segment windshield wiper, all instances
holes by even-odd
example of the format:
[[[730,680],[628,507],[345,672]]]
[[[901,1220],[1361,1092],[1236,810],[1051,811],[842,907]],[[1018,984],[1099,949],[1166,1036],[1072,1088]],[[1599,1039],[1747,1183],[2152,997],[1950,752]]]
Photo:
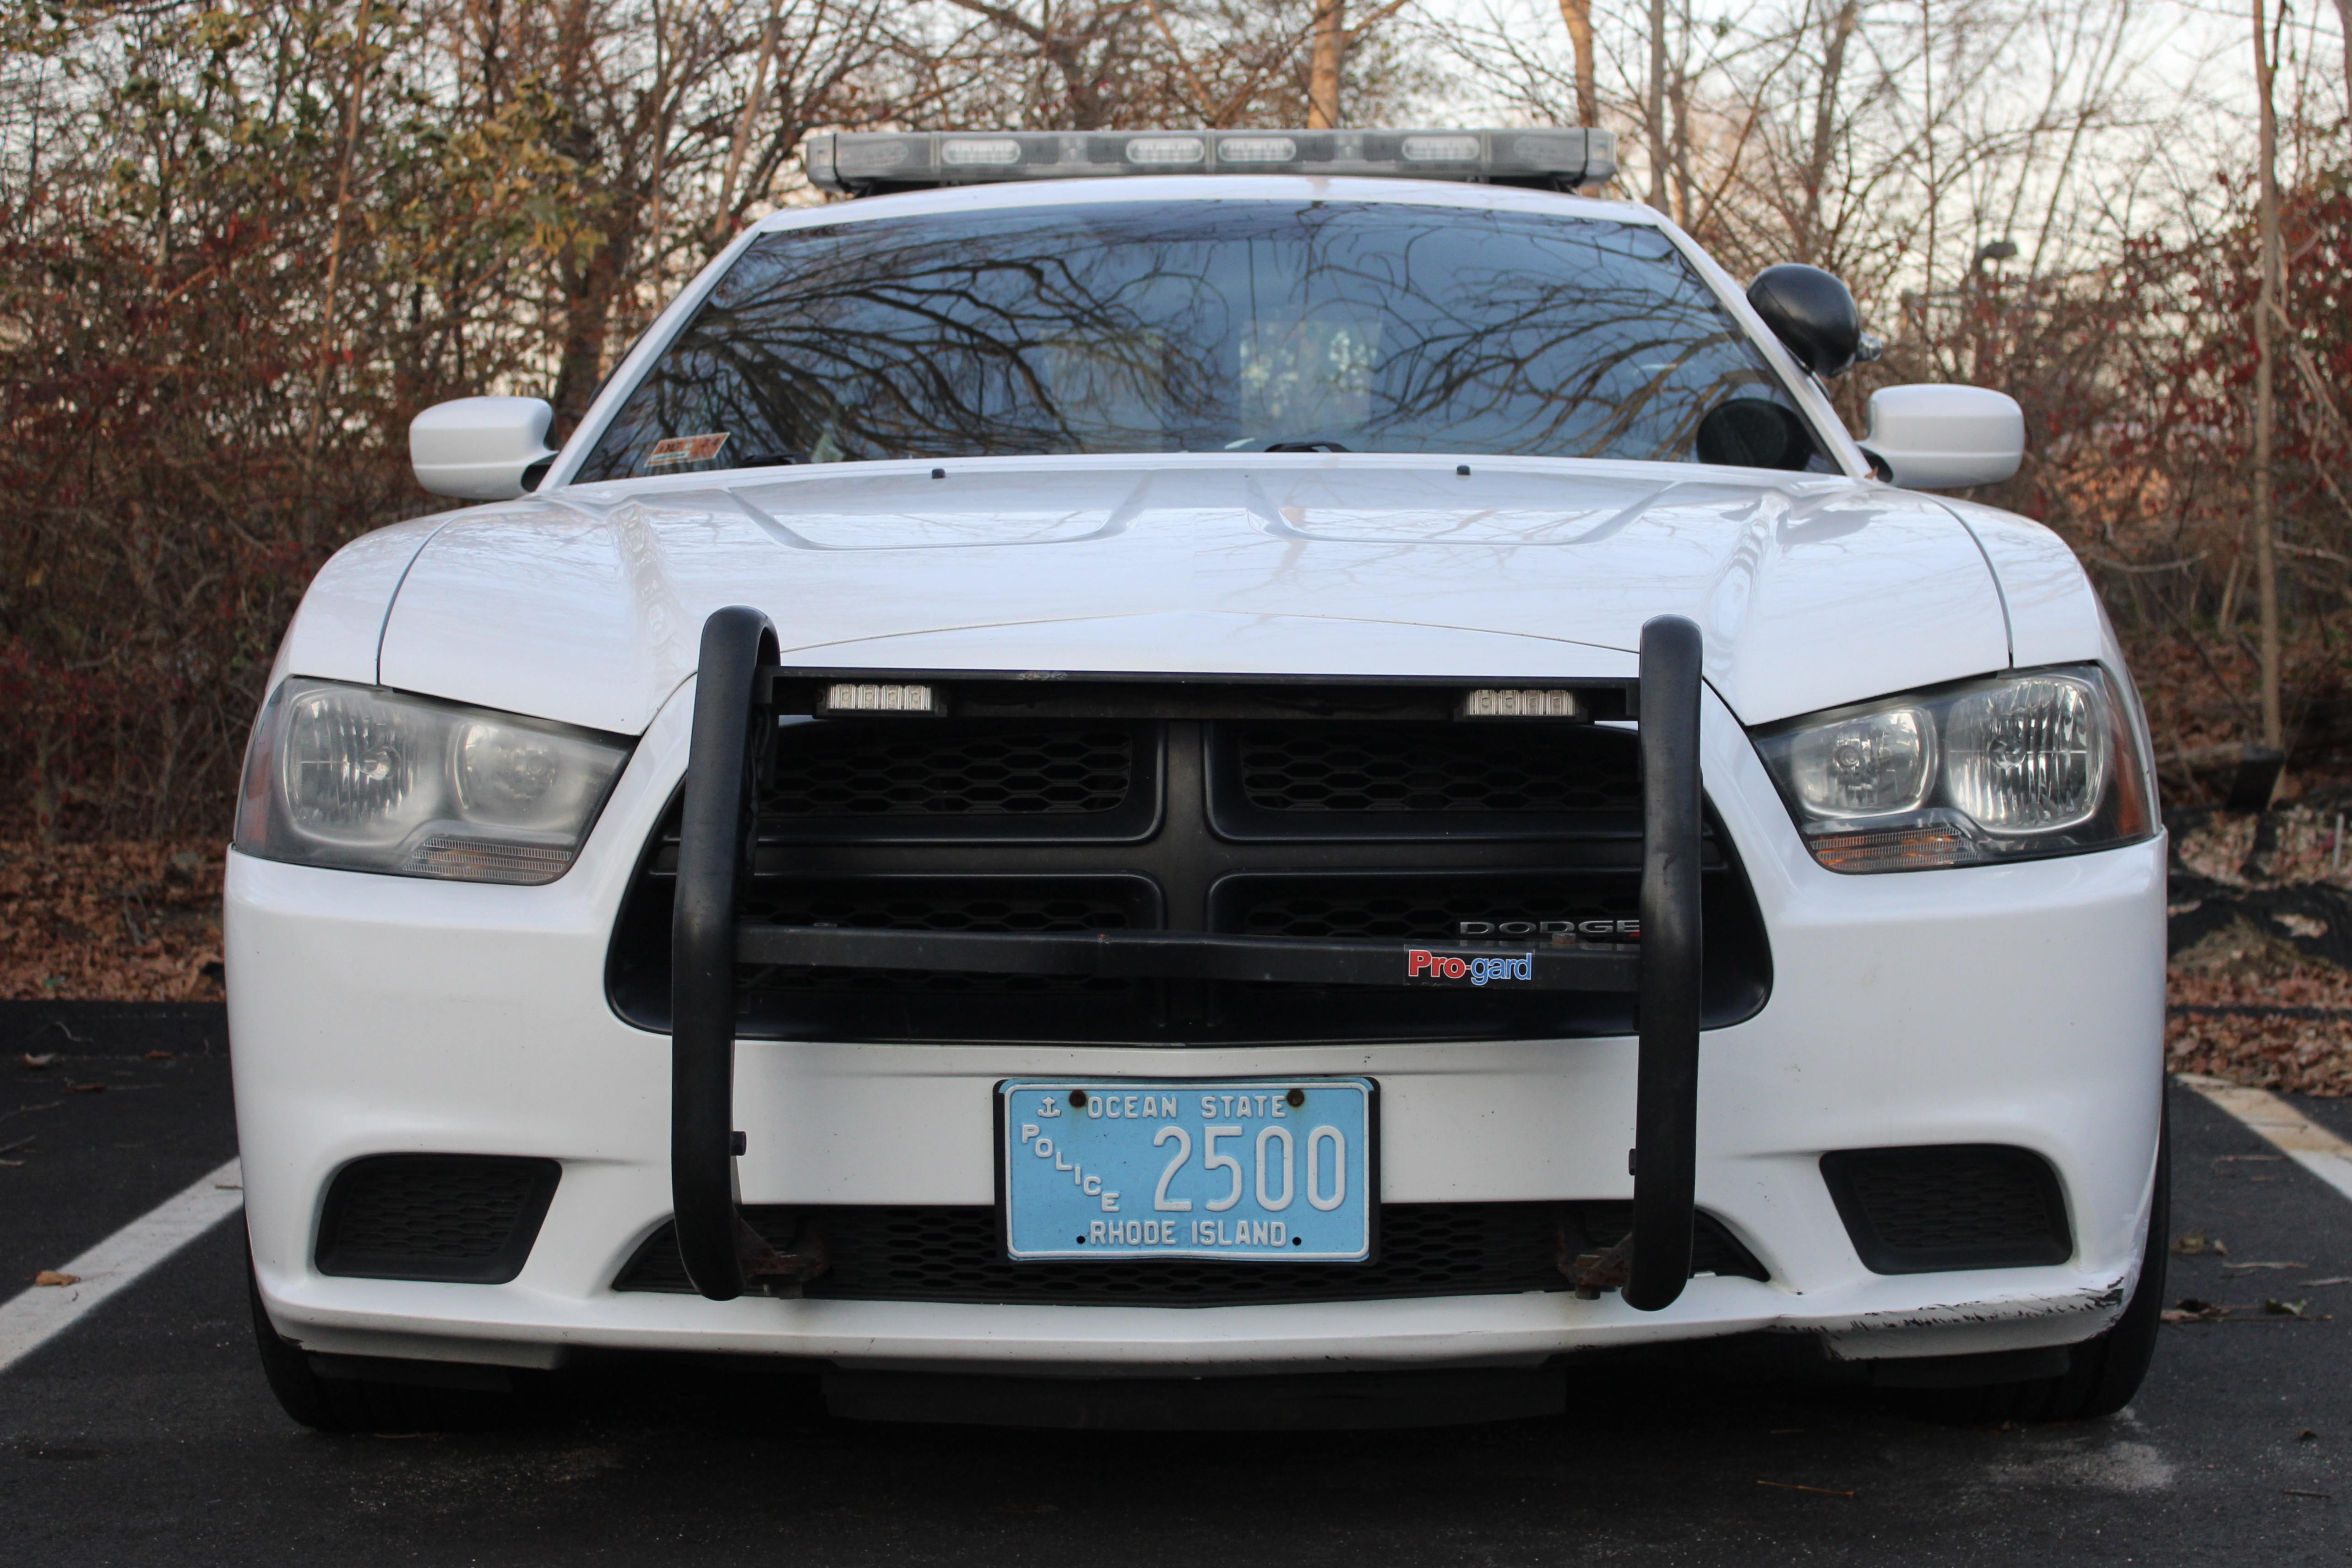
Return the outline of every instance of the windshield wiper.
[[[1351,449],[1337,441],[1322,440],[1307,440],[1271,443],[1262,449],[1268,453],[1348,453]]]

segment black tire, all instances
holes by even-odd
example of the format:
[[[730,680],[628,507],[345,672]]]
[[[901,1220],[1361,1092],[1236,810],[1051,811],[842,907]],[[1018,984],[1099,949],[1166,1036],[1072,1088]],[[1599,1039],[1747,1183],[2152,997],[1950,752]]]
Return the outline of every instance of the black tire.
[[[1996,1383],[1972,1387],[1906,1392],[1904,1402],[1917,1415],[1937,1421],[1969,1425],[2076,1421],[2103,1417],[2121,1410],[2137,1392],[2151,1364],[2161,1326],[2169,1228],[2169,1111],[2161,1124],[2147,1236],[2138,1281],[2120,1319],[2101,1335],[2071,1347],[2069,1370],[2062,1376]]]
[[[517,1403],[515,1395],[479,1389],[435,1387],[381,1380],[321,1376],[304,1350],[278,1334],[264,1307],[248,1257],[248,1293],[258,1353],[268,1384],[285,1413],[298,1423],[321,1431],[402,1434],[487,1429],[512,1419]]]

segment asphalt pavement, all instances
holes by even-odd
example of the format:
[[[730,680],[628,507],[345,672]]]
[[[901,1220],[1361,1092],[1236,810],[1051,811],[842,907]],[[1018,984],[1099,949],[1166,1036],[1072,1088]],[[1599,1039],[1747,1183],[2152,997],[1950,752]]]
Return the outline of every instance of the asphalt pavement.
[[[2189,1092],[2175,1089],[2176,1236],[2202,1231],[2206,1249],[2173,1259],[2169,1294],[2245,1309],[2221,1322],[2168,1326],[2151,1379],[2132,1408],[2108,1421],[2019,1429],[1936,1427],[1804,1364],[1788,1341],[1574,1364],[1569,1416],[1425,1431],[1135,1434],[863,1424],[825,1416],[809,1381],[727,1361],[617,1360],[571,1374],[533,1424],[486,1436],[413,1437],[329,1437],[300,1429],[278,1411],[254,1363],[236,1222],[224,1223],[0,1376],[0,1564],[417,1563],[1174,1564],[1471,1563],[2327,1563],[2352,1562],[2352,1286],[2300,1283],[2352,1274],[2352,1205]],[[16,1007],[0,1012],[0,1299],[151,1207],[234,1154],[224,1031],[217,1012]],[[2297,1099],[2305,1113],[2352,1137],[2352,1105]],[[2270,1301],[2306,1302],[2302,1318],[2260,1310]],[[26,1051],[61,1060],[26,1070]]]

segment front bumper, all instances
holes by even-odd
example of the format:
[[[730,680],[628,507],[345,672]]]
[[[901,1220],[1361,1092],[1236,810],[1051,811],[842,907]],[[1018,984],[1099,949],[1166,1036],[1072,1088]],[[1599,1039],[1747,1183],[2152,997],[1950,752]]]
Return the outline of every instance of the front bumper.
[[[1770,1282],[1702,1277],[1663,1312],[1554,1293],[1324,1304],[1200,1308],[1050,1307],[682,1297],[614,1292],[614,1276],[670,1211],[670,1041],[622,1023],[604,999],[604,950],[638,851],[685,769],[690,691],[648,731],[575,869],[541,889],[469,885],[317,871],[232,855],[226,908],[231,1024],[250,1233],[264,1300],[282,1333],[317,1351],[546,1365],[574,1345],[732,1351],[887,1366],[1265,1370],[1523,1361],[1580,1348],[1764,1330],[1817,1333],[1847,1357],[1944,1354],[2082,1341],[2112,1322],[2133,1284],[2145,1233],[2161,1092],[2164,849],[2161,841],[2067,860],[1895,875],[1839,877],[1811,861],[1737,721],[1707,697],[1701,742],[1711,803],[1741,858],[1774,946],[1774,995],[1757,1017],[1704,1037],[1696,1195],[1769,1267]],[[1606,1040],[1250,1049],[954,1046],[745,1041],[737,1048],[735,1117],[751,1136],[739,1172],[744,1203],[986,1204],[994,1198],[990,1095],[1006,1075],[1238,1076],[1265,1071],[1375,1075],[1382,1084],[1383,1202],[1626,1198],[1635,1042]],[[2052,1267],[1880,1277],[1857,1259],[1817,1167],[1823,1150],[1947,1142],[2013,1144],[2046,1155],[2060,1176],[2075,1243],[2072,1259]],[[401,1149],[541,1155],[563,1162],[563,1180],[521,1275],[500,1286],[323,1277],[310,1261],[327,1181],[352,1158]]]

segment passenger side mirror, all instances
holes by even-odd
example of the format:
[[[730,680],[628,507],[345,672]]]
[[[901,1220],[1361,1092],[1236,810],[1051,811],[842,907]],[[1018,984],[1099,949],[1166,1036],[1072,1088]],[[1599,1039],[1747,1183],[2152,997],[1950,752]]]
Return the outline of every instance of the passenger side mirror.
[[[528,471],[557,455],[545,443],[554,413],[545,400],[512,397],[471,397],[443,402],[425,409],[412,421],[409,435],[413,467],[420,486],[436,495],[475,500],[499,500],[521,496],[536,477]]]
[[[1800,264],[1781,264],[1766,268],[1751,282],[1746,297],[1766,324],[1803,368],[1824,380],[1843,373],[1859,358],[1876,358],[1875,351],[1865,353],[1858,308],[1851,293],[1838,278],[1822,269]]]
[[[1870,428],[1861,444],[1869,456],[1886,470],[1890,483],[1910,489],[1953,489],[2000,482],[2013,476],[2021,463],[2025,434],[2021,408],[2011,396],[1987,389],[1963,385],[1914,384],[1882,389],[1870,397]]]

